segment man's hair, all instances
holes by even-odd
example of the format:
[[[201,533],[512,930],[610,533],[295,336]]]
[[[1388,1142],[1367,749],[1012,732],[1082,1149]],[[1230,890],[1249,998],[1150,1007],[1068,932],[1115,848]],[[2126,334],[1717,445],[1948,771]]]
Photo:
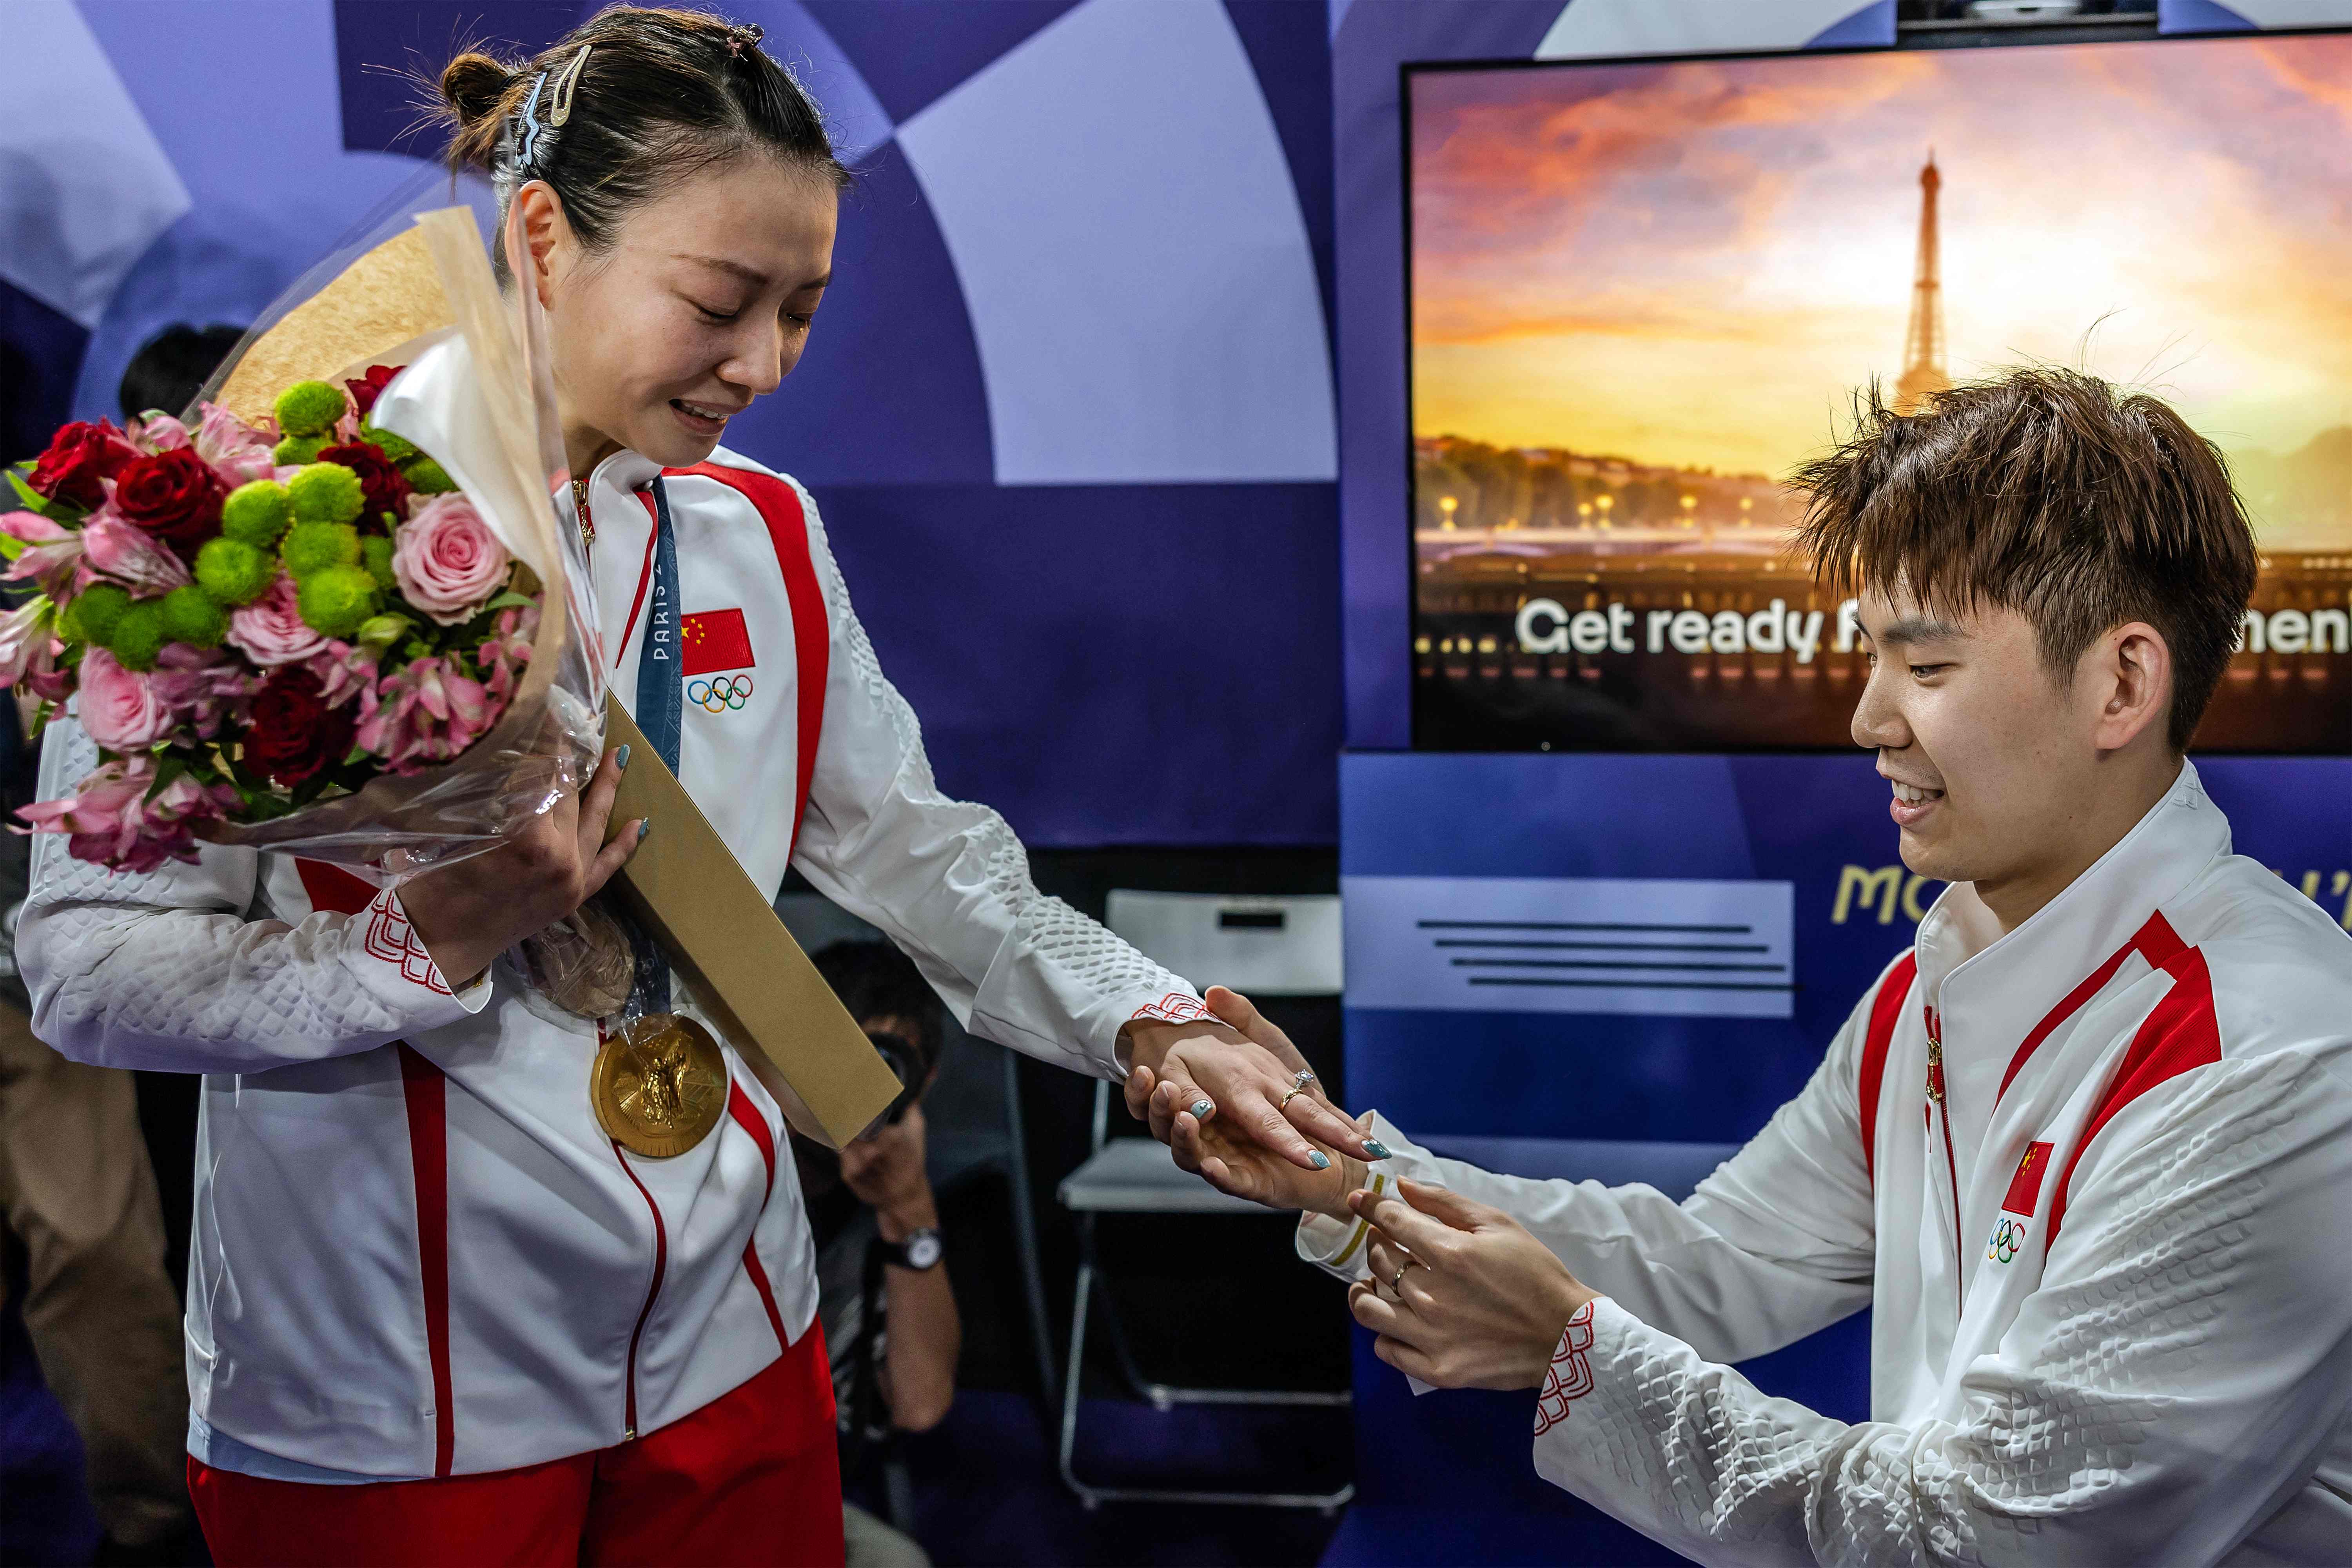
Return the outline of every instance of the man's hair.
[[[1798,541],[1819,579],[1840,594],[1899,583],[1927,607],[1963,612],[1989,605],[2016,610],[2032,625],[2042,661],[2063,681],[2095,639],[2127,621],[2147,621],[2165,637],[2175,668],[2168,741],[2183,752],[2231,658],[2258,572],[2255,540],[2221,453],[2161,401],[2076,372],[2034,366],[1943,392],[1909,416],[1887,407],[1875,383],[1855,396],[1855,427],[1848,440],[1795,470],[1790,483],[1810,497]]]
[[[942,1046],[942,1008],[938,997],[909,958],[887,941],[841,941],[827,945],[812,955],[813,963],[860,1026],[888,1016],[903,1020],[914,1032],[913,1041],[928,1069],[938,1063]]]

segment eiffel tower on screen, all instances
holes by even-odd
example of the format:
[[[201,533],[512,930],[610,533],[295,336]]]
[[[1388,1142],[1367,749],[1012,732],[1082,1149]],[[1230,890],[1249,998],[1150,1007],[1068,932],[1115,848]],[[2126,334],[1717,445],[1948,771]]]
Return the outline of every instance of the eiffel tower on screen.
[[[1926,400],[1951,387],[1947,363],[1945,320],[1940,281],[1938,202],[1941,176],[1931,150],[1919,176],[1922,198],[1915,277],[1906,342],[1904,368],[1896,384],[1895,413],[1906,415],[1916,413]]]

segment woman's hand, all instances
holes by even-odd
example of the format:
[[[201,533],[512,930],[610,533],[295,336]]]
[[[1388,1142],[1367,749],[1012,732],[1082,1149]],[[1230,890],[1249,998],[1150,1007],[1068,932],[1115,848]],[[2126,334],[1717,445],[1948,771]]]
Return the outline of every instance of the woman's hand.
[[[1175,1084],[1155,1082],[1148,1068],[1135,1068],[1128,1085],[1131,1109],[1140,1100],[1139,1118],[1148,1120],[1156,1137],[1168,1143],[1177,1166],[1200,1175],[1221,1192],[1275,1208],[1309,1211],[1342,1220],[1351,1218],[1348,1196],[1369,1181],[1367,1163],[1340,1150],[1327,1168],[1303,1168],[1287,1157],[1243,1138],[1222,1119],[1204,1121],[1192,1112]],[[1354,1123],[1353,1143],[1361,1144],[1370,1125],[1370,1112]]]
[[[471,984],[507,948],[571,913],[597,891],[634,853],[648,825],[643,818],[625,825],[608,845],[605,830],[627,747],[605,755],[583,796],[566,789],[552,805],[499,847],[414,879],[400,887],[399,897],[414,931],[454,991]]]
[[[1331,1159],[1318,1143],[1376,1159],[1387,1157],[1387,1150],[1366,1139],[1322,1094],[1302,1056],[1284,1033],[1263,1017],[1247,999],[1223,986],[1212,986],[1205,998],[1213,1017],[1183,1024],[1136,1021],[1120,1033],[1129,1070],[1124,1094],[1131,1116],[1150,1121],[1154,1136],[1171,1142],[1173,1116],[1151,1117],[1150,1103],[1163,1088],[1198,1121],[1219,1121],[1240,1142],[1261,1145],[1304,1172],[1328,1172]]]
[[[1564,1262],[1505,1212],[1427,1184],[1404,1179],[1394,1196],[1355,1194],[1350,1205],[1371,1226],[1367,1263],[1371,1278],[1352,1286],[1349,1300],[1356,1321],[1376,1332],[1375,1354],[1407,1374],[1436,1386],[1513,1389],[1539,1386],[1570,1317],[1598,1295],[1576,1279]]]

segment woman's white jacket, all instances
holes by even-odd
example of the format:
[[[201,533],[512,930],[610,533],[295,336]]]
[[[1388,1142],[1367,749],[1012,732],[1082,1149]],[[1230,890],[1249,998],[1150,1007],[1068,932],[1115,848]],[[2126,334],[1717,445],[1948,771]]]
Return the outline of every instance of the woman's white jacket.
[[[810,1235],[775,1105],[730,1047],[730,1114],[690,1152],[662,1161],[627,1156],[598,1127],[586,1089],[598,1029],[532,995],[506,961],[456,995],[411,934],[398,900],[311,862],[219,846],[151,876],[108,875],[42,837],[16,945],[42,1039],[83,1062],[205,1074],[185,1338],[194,1433],[226,1437],[247,1469],[283,1460],[367,1479],[500,1470],[608,1446],[681,1417],[747,1380],[808,1329],[817,1304]],[[1115,1077],[1117,1032],[1130,1017],[1197,1010],[1191,988],[1032,883],[1023,847],[993,810],[945,798],[935,786],[914,714],[879,671],[805,490],[721,449],[710,464],[665,479],[676,531],[685,641],[703,694],[685,706],[681,779],[757,885],[773,894],[789,867],[902,946],[971,1032],[1077,1071]],[[649,561],[651,461],[623,451],[592,476],[593,560],[614,689],[633,703],[643,626],[635,622]],[[43,795],[61,794],[95,759],[78,726],[60,722],[44,745]],[[822,662],[821,735],[805,767],[802,677]]]

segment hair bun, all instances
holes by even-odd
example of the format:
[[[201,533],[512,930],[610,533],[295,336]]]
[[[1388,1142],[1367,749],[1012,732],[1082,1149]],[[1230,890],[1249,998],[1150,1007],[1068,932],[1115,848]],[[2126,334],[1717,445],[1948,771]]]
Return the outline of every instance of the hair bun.
[[[500,116],[507,97],[516,80],[515,73],[487,54],[469,50],[454,58],[443,70],[438,86],[441,97],[464,130]]]

